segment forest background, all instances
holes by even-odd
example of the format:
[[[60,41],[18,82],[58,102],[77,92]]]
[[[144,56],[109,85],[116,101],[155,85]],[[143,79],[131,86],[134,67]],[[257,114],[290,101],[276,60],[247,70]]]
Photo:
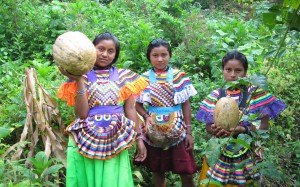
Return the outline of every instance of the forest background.
[[[298,0],[276,0],[272,1],[250,0],[163,0],[102,0],[97,1],[73,0],[69,1],[27,0],[0,0],[0,105],[0,186],[64,186],[65,178],[66,136],[62,129],[76,118],[72,108],[56,98],[56,92],[65,78],[58,70],[52,57],[52,46],[59,35],[68,31],[80,31],[86,34],[91,40],[98,34],[105,31],[113,32],[121,41],[121,53],[116,67],[128,68],[136,72],[141,73],[149,69],[150,65],[145,56],[147,46],[153,38],[163,37],[172,44],[173,56],[170,64],[185,71],[191,79],[198,92],[191,100],[193,118],[203,98],[210,92],[223,84],[221,60],[225,53],[236,49],[246,54],[250,66],[248,74],[269,91],[287,104],[288,108],[276,120],[272,121],[270,130],[258,136],[263,146],[266,160],[263,164],[256,167],[264,176],[263,186],[300,186],[300,141],[299,137],[300,105],[300,59],[299,46],[300,16]],[[205,125],[193,119],[193,133],[195,144],[195,155],[198,169],[200,172],[203,156],[208,146],[207,141],[209,137],[205,130]],[[144,168],[133,166],[133,173],[136,186],[152,186],[151,175]],[[167,186],[180,186],[180,179],[175,175],[167,174]],[[134,156],[134,145],[130,150],[130,157]],[[195,177],[196,184],[199,173]]]

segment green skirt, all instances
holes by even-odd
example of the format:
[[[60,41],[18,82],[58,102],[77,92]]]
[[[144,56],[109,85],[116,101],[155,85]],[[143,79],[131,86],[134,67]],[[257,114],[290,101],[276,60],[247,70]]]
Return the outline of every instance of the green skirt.
[[[116,157],[110,159],[104,160],[91,159],[83,156],[77,151],[77,147],[74,145],[73,140],[69,138],[67,153],[67,167],[66,186],[69,187],[133,187],[134,185],[132,175],[128,150],[124,150],[119,153]]]

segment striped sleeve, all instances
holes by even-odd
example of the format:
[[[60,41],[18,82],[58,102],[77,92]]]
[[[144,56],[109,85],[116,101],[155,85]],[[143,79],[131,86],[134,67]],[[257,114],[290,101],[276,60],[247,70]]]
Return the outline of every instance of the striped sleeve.
[[[200,107],[196,115],[196,119],[202,122],[209,123],[213,123],[213,115],[215,107],[216,104],[220,97],[219,90],[217,89],[212,92],[201,102]]]
[[[251,98],[249,107],[249,111],[247,111],[251,114],[258,114],[260,113],[259,119],[261,119],[263,117],[268,116],[270,120],[271,119],[275,119],[286,107],[285,103],[280,100],[271,94],[262,90],[263,89],[257,89],[257,87],[252,87],[250,88]]]
[[[137,98],[148,84],[148,82],[146,82],[145,78],[130,70],[120,69],[119,70],[119,83],[120,91],[119,98],[119,102],[121,102],[127,99],[132,95],[136,98]]]
[[[186,73],[180,70],[174,69],[174,76],[173,80],[174,88],[174,103],[177,104],[183,103],[189,99],[189,97],[191,97],[197,94],[197,92],[188,76],[187,77]]]

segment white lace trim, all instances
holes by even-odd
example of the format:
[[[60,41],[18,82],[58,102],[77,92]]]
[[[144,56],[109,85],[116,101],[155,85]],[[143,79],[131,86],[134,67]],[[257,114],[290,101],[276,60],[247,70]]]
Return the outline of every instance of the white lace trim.
[[[142,103],[147,103],[145,102],[150,103],[151,103],[151,100],[150,93],[148,93],[142,92],[139,98],[136,99],[136,101]]]
[[[183,103],[189,99],[189,97],[191,97],[197,94],[197,92],[193,85],[189,85],[185,86],[183,90],[179,92],[175,92],[174,98],[174,102],[175,104],[179,104]]]

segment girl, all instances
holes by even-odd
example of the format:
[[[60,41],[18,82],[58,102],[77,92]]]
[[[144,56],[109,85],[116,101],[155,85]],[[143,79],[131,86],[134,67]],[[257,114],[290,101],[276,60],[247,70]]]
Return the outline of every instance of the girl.
[[[116,62],[118,58],[120,50],[120,45],[118,39],[112,34],[107,32],[97,36],[93,42],[97,51],[97,58],[93,69],[85,75],[81,76],[76,76],[72,75],[60,68],[60,71],[70,79],[68,82],[64,83],[58,92],[58,97],[68,101],[69,106],[75,104],[75,112],[78,117],[75,121],[66,128],[66,133],[70,136],[67,153],[67,167],[66,186],[75,187],[105,187],[109,186],[114,187],[134,187],[127,147],[132,145],[140,129],[135,123],[137,120],[137,114],[134,105],[133,95],[139,94],[143,90],[147,84],[145,80],[132,71],[123,69],[119,69],[113,66]],[[142,141],[138,139],[137,144],[138,149],[137,158],[145,154],[146,150]],[[76,93],[75,98],[74,102],[74,93]]]
[[[221,88],[213,91],[201,103],[200,108],[196,116],[196,119],[206,123],[206,131],[214,137],[229,137],[231,134],[235,137],[242,133],[247,134],[256,129],[249,121],[243,121],[235,128],[228,130],[217,127],[213,120],[213,114],[216,103],[222,97],[229,95],[236,100],[239,105],[241,111],[245,111],[245,115],[255,114],[259,114],[257,120],[260,120],[260,125],[258,129],[265,130],[269,129],[269,120],[274,119],[286,108],[285,104],[270,94],[254,86],[250,86],[243,89],[245,90],[233,89],[226,89]],[[216,164],[212,166],[208,166],[206,156],[203,163],[199,181],[200,181],[206,178],[210,178],[219,182],[226,186],[245,186],[252,181],[260,179],[260,174],[254,172],[252,168],[255,163],[263,160],[261,147],[256,144],[252,150],[255,150],[253,155],[249,148],[243,147],[237,150],[236,149],[235,144],[231,143],[222,152]],[[248,69],[248,64],[246,56],[236,50],[225,55],[222,60],[222,66],[224,79],[228,82],[235,81],[240,77],[245,77]],[[241,163],[245,163],[241,169]],[[216,185],[208,185],[212,187]]]
[[[194,144],[192,135],[191,112],[191,108],[189,98],[197,93],[190,80],[185,73],[169,66],[169,61],[172,55],[169,43],[162,39],[155,39],[148,45],[147,54],[147,58],[153,67],[148,71],[141,75],[145,77],[149,84],[137,100],[136,107],[138,113],[144,118],[145,126],[142,130],[142,134],[141,138],[144,140],[147,150],[147,158],[141,164],[147,167],[153,174],[155,187],[161,187],[166,185],[165,176],[165,172],[171,171],[180,175],[183,187],[193,187],[193,175],[196,171],[196,166],[193,154],[193,148]],[[148,110],[143,107],[148,105]]]

